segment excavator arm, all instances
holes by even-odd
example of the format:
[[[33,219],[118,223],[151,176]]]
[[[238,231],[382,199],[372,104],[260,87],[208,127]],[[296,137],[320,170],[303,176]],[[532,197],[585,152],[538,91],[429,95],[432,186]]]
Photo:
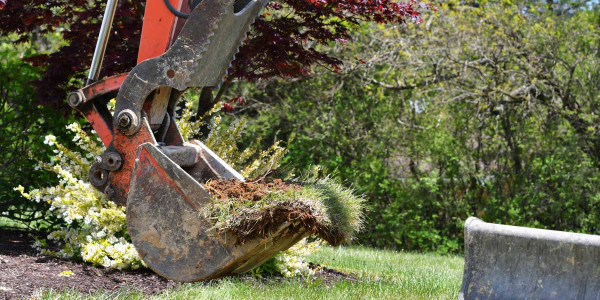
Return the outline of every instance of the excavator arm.
[[[117,0],[109,0],[107,6],[87,85],[69,95],[68,103],[86,117],[105,145],[105,152],[95,157],[89,176],[91,184],[113,201],[127,207],[127,227],[133,243],[144,261],[149,267],[166,278],[187,282],[219,277],[248,271],[271,257],[279,251],[286,249],[306,236],[307,231],[290,229],[291,224],[284,223],[266,238],[257,238],[239,245],[234,237],[210,233],[210,223],[202,217],[200,211],[212,197],[202,185],[209,179],[230,179],[245,181],[242,176],[199,141],[184,142],[175,122],[175,106],[180,96],[186,89],[218,86],[226,74],[232,60],[255,18],[269,0],[206,0],[190,2],[182,0],[147,0],[137,66],[129,72],[98,80],[99,71]],[[108,100],[117,97],[113,114],[107,107]]]

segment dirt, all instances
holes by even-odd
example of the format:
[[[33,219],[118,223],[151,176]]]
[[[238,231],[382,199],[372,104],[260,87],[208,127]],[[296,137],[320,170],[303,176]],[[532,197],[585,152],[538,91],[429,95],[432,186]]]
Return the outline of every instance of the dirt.
[[[65,290],[73,289],[85,293],[92,293],[98,291],[108,292],[127,287],[138,290],[145,294],[153,294],[178,285],[178,283],[166,280],[147,269],[127,272],[96,267],[91,265],[48,256],[36,256],[36,250],[31,247],[34,241],[31,233],[16,231],[0,231],[0,299],[9,299],[26,297],[42,289]],[[72,275],[67,277],[59,275],[66,271],[71,271]]]
[[[309,234],[318,236],[326,241],[333,246],[340,245],[343,241],[343,235],[322,224],[315,215],[312,208],[301,203],[297,203],[292,206],[283,204],[272,207],[259,211],[238,216],[237,226],[228,229],[238,237],[236,244],[242,244],[257,237],[260,238],[268,236],[282,224],[286,223],[290,224],[289,230],[296,233],[302,229],[306,230]]]
[[[213,180],[206,183],[205,186],[210,193],[218,196],[218,198],[223,200],[228,199],[236,199],[240,201],[258,201],[265,197],[269,192],[276,191],[286,191],[290,189],[300,189],[298,185],[284,183],[281,179],[276,179],[272,182],[256,182],[252,181],[246,182],[240,182],[234,179],[229,180]]]
[[[344,280],[354,282],[357,280],[356,276],[352,274],[348,274],[332,269],[320,266],[319,264],[309,263],[309,268],[315,270],[315,276],[325,284],[325,285],[330,286],[335,283]]]
[[[322,238],[335,247],[343,242],[343,235],[320,223],[312,208],[304,203],[298,202],[296,203],[283,203],[265,209],[260,211],[255,211],[237,216],[237,226],[227,230],[237,235],[236,245],[242,244],[250,240],[257,238],[262,238],[270,235],[272,231],[280,227],[281,224],[290,223],[290,230],[294,232],[304,229],[312,235],[316,235]],[[290,189],[301,189],[299,185],[285,183],[280,179],[276,179],[272,182],[240,182],[233,179],[231,180],[215,180],[207,182],[205,186],[210,193],[218,196],[218,199],[223,200],[229,199],[241,202],[250,201],[258,201],[264,198],[269,192],[278,191],[286,191]]]
[[[82,293],[109,292],[124,289],[134,290],[145,295],[152,295],[178,286],[181,284],[162,278],[148,269],[133,271],[121,271],[95,267],[89,264],[36,254],[36,250],[31,247],[34,241],[32,233],[0,229],[0,299],[10,299],[29,298],[42,290],[52,290],[57,291],[74,290]],[[327,285],[342,280],[354,280],[354,277],[328,268],[323,268],[311,263],[312,268],[316,269],[317,279]],[[69,270],[73,275],[67,277],[60,274]],[[249,275],[239,275],[245,278],[251,280]]]

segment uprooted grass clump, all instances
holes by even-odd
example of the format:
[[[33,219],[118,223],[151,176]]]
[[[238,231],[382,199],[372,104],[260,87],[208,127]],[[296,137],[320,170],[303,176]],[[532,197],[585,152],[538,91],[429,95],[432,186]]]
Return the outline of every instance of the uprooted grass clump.
[[[207,189],[214,195],[211,204],[205,208],[204,216],[214,223],[214,229],[230,232],[239,237],[237,243],[241,244],[256,237],[264,237],[284,223],[289,222],[291,229],[296,230],[304,229],[313,235],[319,236],[333,246],[349,242],[360,229],[362,225],[362,214],[364,199],[355,195],[352,190],[348,189],[328,178],[305,182],[301,185],[283,183],[280,179],[271,183],[224,181],[211,181],[206,184]]]

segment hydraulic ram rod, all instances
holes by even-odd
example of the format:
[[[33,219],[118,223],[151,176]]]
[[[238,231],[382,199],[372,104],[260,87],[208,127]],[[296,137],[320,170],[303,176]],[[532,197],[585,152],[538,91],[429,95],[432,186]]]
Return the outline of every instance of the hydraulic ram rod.
[[[104,16],[102,22],[100,31],[94,53],[86,85],[88,85],[98,80],[102,63],[107,45],[108,40],[114,17],[117,5],[118,0],[108,0],[105,10]]]

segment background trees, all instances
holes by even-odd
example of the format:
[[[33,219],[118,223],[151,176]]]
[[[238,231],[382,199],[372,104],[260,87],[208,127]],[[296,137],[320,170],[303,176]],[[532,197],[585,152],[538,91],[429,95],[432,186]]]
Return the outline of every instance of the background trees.
[[[364,25],[355,35],[356,43],[331,45],[331,52],[344,56],[345,68],[335,73],[320,71],[299,80],[260,82],[256,88],[239,87],[251,105],[239,110],[240,114],[258,115],[251,122],[251,131],[267,140],[294,137],[289,146],[288,162],[302,171],[314,163],[335,171],[337,177],[366,195],[370,202],[368,229],[363,234],[362,242],[384,247],[448,251],[461,249],[463,221],[471,214],[492,222],[594,233],[598,233],[598,180],[597,117],[599,100],[599,15],[597,6],[570,6],[552,3],[519,2],[515,3],[487,3],[475,5],[447,3],[435,14],[428,14],[420,26],[396,26]]]
[[[420,22],[420,11],[431,7],[416,1],[401,3],[388,0],[366,1],[340,0],[283,0],[268,4],[256,21],[252,31],[233,64],[232,77],[251,79],[278,77],[295,77],[309,71],[311,66],[316,63],[328,65],[333,68],[339,67],[341,61],[336,58],[316,49],[316,45],[321,45],[333,41],[350,39],[350,27],[366,20],[381,23],[391,23]],[[75,88],[79,88],[91,61],[105,6],[105,1],[68,0],[57,0],[53,1],[37,0],[27,2],[7,0],[3,2],[0,18],[0,35],[16,35],[15,43],[43,43],[44,34],[59,32],[65,43],[58,49],[23,58],[37,66],[44,66],[43,77],[35,84],[39,101],[69,110],[64,104],[66,93]],[[126,72],[135,66],[143,17],[145,1],[124,0],[119,2],[100,77]]]
[[[366,196],[369,202],[367,226],[360,239],[361,243],[384,247],[445,252],[461,250],[463,223],[468,216],[474,215],[491,222],[593,233],[599,233],[600,129],[598,125],[600,77],[600,12],[596,2],[515,1],[464,3],[449,1],[440,6],[440,11],[427,13],[422,24],[384,24],[392,19],[387,12],[403,12],[405,18],[418,17],[406,7],[387,6],[382,10],[369,4],[355,11],[351,1],[314,2],[290,0],[274,6],[258,22],[252,38],[261,47],[248,44],[240,56],[233,75],[253,80],[251,84],[233,83],[222,99],[231,99],[232,111],[225,114],[231,122],[240,117],[247,118],[248,128],[240,147],[256,143],[257,138],[270,146],[274,140],[288,140],[287,164],[298,174],[314,169],[315,165]],[[73,71],[63,87],[74,83],[82,68]],[[45,51],[51,58],[71,48]],[[84,66],[89,54],[81,53],[81,61]],[[297,19],[284,12],[299,12]],[[19,57],[39,58],[38,53]],[[39,74],[50,74],[48,66]],[[34,34],[15,36],[33,38]],[[342,10],[346,20],[339,20]],[[359,20],[376,20],[361,24]]]

